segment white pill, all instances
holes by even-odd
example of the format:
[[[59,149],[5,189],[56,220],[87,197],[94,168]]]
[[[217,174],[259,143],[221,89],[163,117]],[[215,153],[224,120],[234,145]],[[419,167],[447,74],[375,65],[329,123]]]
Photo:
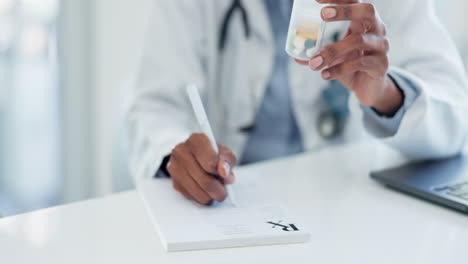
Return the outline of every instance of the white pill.
[[[305,47],[305,43],[306,39],[302,37],[298,36],[295,36],[294,39],[294,47],[297,49],[304,49]]]
[[[304,49],[299,49],[297,48],[293,50],[294,55],[296,56],[300,56],[304,51]]]
[[[312,58],[313,57],[315,53],[315,49],[311,48],[313,49],[307,49],[306,53],[307,57]]]

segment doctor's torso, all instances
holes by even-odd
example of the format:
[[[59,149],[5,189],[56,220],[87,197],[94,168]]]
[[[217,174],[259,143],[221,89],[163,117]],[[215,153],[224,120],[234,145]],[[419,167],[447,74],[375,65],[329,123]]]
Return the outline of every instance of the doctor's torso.
[[[273,29],[263,0],[242,1],[248,17],[250,30],[248,38],[245,34],[245,24],[241,12],[234,13],[228,26],[224,48],[219,51],[219,29],[211,25],[222,25],[225,19],[225,15],[231,6],[232,1],[219,1],[212,10],[217,14],[212,17],[213,21],[208,22],[212,30],[207,39],[211,39],[214,49],[207,51],[209,59],[205,67],[207,77],[205,100],[206,98],[208,114],[213,123],[214,129],[220,141],[232,147],[235,152],[241,153],[247,139],[249,128],[255,125],[255,118],[264,97],[265,92],[272,73],[275,54],[277,50],[273,34]],[[306,67],[299,65],[291,58],[287,64],[289,75],[289,86],[293,109],[298,126],[302,136],[305,149],[311,149],[327,144],[360,139],[363,131],[362,126],[358,121],[359,116],[351,114],[347,121],[344,133],[333,141],[327,140],[320,136],[317,130],[317,123],[321,113],[325,106],[321,96],[322,91],[330,84],[321,78],[320,73],[312,71]],[[330,43],[343,36],[347,28],[347,23],[337,22],[328,25],[324,39],[324,43]]]

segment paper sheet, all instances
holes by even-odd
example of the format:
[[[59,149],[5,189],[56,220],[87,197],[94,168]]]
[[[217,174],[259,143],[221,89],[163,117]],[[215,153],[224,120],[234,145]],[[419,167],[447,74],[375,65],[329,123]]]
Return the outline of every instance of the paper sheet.
[[[288,243],[296,243],[308,241],[310,236],[309,232],[304,230],[304,226],[298,223],[288,215],[271,194],[267,195],[256,182],[254,177],[246,176],[238,178],[238,182],[233,185],[233,189],[236,194],[237,203],[234,207],[228,200],[222,203],[215,203],[211,206],[203,206],[188,200],[174,190],[170,179],[151,179],[142,181],[138,186],[138,190],[158,231],[163,244],[167,251],[173,251],[247,246]]]

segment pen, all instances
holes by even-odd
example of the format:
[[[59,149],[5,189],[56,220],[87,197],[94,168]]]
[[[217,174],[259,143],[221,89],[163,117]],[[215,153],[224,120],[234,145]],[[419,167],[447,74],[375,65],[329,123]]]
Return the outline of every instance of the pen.
[[[203,133],[208,137],[215,152],[218,154],[219,150],[210,125],[197,88],[196,85],[188,85],[187,88],[187,92],[195,114],[196,118]],[[234,194],[231,185],[225,185],[227,194],[232,204],[236,207],[236,202]]]

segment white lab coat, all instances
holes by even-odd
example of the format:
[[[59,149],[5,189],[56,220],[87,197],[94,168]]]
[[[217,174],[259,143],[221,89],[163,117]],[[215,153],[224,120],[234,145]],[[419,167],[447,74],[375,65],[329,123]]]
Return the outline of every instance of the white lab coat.
[[[170,154],[173,147],[186,140],[191,133],[198,131],[198,126],[185,92],[185,86],[193,82],[199,86],[217,140],[231,148],[236,155],[241,155],[248,135],[241,130],[253,124],[265,90],[273,64],[274,42],[267,13],[262,0],[242,1],[249,15],[252,31],[251,38],[245,39],[240,13],[236,14],[230,26],[227,46],[222,54],[218,49],[219,27],[231,0],[155,0],[146,44],[126,121],[129,142],[130,166],[132,174],[137,178],[154,176],[164,157]],[[391,42],[390,61],[392,70],[412,81],[423,92],[405,114],[397,133],[390,138],[381,139],[411,157],[419,159],[449,156],[462,151],[466,140],[468,121],[466,117],[468,100],[467,85],[462,64],[455,47],[447,33],[436,18],[429,0],[376,0],[370,2],[374,3],[388,29],[388,36]],[[316,123],[320,101],[320,92],[327,84],[318,73],[297,64],[291,59],[289,67],[293,106],[306,149],[332,144],[322,139],[317,132]],[[361,140],[367,133],[362,118],[363,113],[356,98],[352,95],[349,104],[351,115],[345,132],[340,141]],[[335,31],[345,32],[347,23],[332,23],[327,29],[326,39],[330,40]]]

